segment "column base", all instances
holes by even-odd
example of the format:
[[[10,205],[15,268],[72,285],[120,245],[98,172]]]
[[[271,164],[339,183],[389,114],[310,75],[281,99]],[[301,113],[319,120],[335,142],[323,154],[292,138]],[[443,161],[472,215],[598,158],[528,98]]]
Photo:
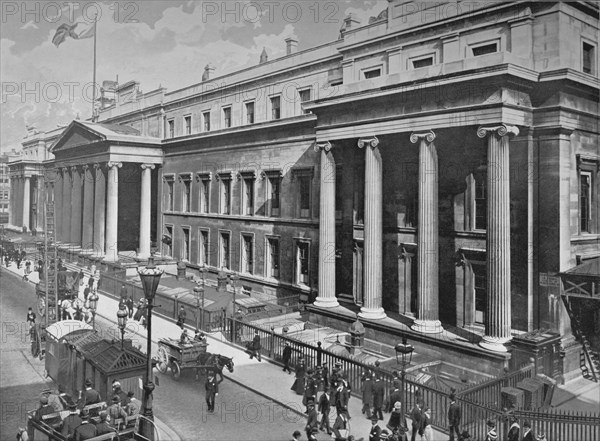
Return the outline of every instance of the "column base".
[[[443,328],[439,320],[420,320],[416,319],[411,327],[411,329],[417,332],[427,334],[433,334],[442,332]]]
[[[483,337],[479,344],[482,348],[495,352],[508,352],[508,348],[504,345],[509,342],[512,338],[503,338],[499,337],[483,336]]]
[[[373,308],[361,307],[359,314],[359,317],[366,319],[375,320],[387,318],[387,316],[383,308]]]
[[[324,308],[331,308],[339,306],[339,305],[338,301],[336,297],[322,297],[318,296],[315,300],[313,304],[314,306]]]

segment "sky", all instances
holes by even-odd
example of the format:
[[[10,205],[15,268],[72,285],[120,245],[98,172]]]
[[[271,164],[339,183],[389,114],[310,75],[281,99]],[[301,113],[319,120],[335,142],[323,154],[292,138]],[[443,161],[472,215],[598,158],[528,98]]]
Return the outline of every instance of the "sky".
[[[205,65],[210,62],[216,67],[215,77],[257,64],[264,46],[271,60],[285,55],[285,38],[293,34],[299,38],[298,51],[337,39],[345,16],[352,12],[363,25],[387,7],[387,0],[360,1],[356,0],[236,1],[143,0],[133,1],[1,1],[0,46],[0,79],[2,90],[0,125],[0,148],[2,152],[19,147],[29,125],[44,132],[69,123],[75,118],[88,119],[91,113],[93,66],[93,38],[77,40],[69,37],[57,47],[51,42],[59,25],[79,23],[81,27],[90,26],[97,15],[97,83],[107,80],[118,80],[122,84],[130,80],[139,80],[142,91],[150,91],[162,86],[171,91],[200,82]]]

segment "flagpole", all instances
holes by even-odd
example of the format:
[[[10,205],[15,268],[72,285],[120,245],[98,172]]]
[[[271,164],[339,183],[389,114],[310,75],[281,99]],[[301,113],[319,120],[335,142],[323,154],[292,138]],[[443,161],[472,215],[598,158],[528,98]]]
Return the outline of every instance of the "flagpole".
[[[97,23],[97,13],[94,20],[94,32],[93,55],[93,89],[92,112],[92,122],[95,122],[95,111],[96,89],[96,37],[97,31],[96,27]]]

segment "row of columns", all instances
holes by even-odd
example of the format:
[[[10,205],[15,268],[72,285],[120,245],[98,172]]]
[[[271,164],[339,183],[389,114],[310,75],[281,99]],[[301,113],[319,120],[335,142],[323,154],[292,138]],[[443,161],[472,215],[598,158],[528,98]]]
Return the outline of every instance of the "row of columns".
[[[31,224],[31,176],[12,176],[10,184],[9,215],[9,224],[19,228],[26,227],[29,232]]]
[[[118,228],[119,170],[122,166],[121,162],[111,162],[60,167],[54,187],[57,241],[73,244],[108,261],[118,261]],[[150,256],[151,192],[151,171],[155,166],[151,164],[142,164],[139,247],[138,258],[146,258]]]
[[[505,343],[511,339],[510,226],[509,134],[518,135],[517,127],[500,125],[492,127],[480,127],[477,131],[478,137],[487,138],[487,217],[488,221],[486,238],[487,260],[487,289],[488,303],[486,315],[485,334],[480,344],[484,348],[499,352],[506,352]],[[437,333],[442,331],[439,315],[439,270],[438,193],[438,163],[434,131],[410,134],[410,142],[419,144],[419,179],[417,241],[418,247],[417,316],[412,328],[420,333]],[[365,149],[364,238],[364,302],[359,314],[362,318],[378,320],[386,317],[382,304],[382,161],[377,137],[358,139],[358,147]],[[335,285],[335,164],[330,142],[315,144],[315,150],[320,152],[321,174],[320,181],[319,294],[315,301],[314,306],[328,308],[338,306]]]

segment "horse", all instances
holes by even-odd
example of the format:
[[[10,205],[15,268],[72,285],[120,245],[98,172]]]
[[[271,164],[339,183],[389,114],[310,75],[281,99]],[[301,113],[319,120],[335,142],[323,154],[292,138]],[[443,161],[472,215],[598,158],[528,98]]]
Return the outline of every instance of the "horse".
[[[81,320],[88,323],[92,320],[92,315],[89,309],[85,307],[84,303],[80,298],[76,298],[72,300],[66,299],[61,302],[61,307],[63,315],[63,319],[66,319],[68,317],[73,320]]]
[[[197,361],[198,364],[205,365],[201,368],[196,368],[196,381],[198,378],[198,374],[200,369],[211,369],[214,373],[220,377],[221,382],[224,378],[222,374],[224,366],[226,367],[230,373],[233,373],[234,367],[233,358],[227,357],[221,354],[205,353],[198,356]]]

